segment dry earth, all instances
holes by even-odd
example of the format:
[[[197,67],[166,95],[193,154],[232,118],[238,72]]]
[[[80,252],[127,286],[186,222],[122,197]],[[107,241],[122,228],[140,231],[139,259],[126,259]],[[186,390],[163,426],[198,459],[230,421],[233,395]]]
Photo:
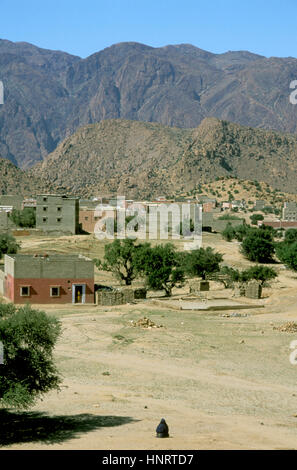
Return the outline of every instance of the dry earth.
[[[297,368],[289,362],[290,342],[297,339],[297,333],[282,332],[273,328],[289,321],[297,321],[297,276],[278,265],[279,278],[264,290],[264,297],[260,302],[266,306],[262,309],[240,310],[240,317],[225,317],[226,312],[183,312],[155,305],[149,300],[141,303],[115,307],[79,306],[41,306],[45,311],[60,318],[63,325],[63,334],[56,347],[55,358],[63,379],[61,391],[48,393],[29,413],[8,415],[3,412],[2,423],[6,421],[1,438],[2,449],[297,449]],[[22,237],[22,252],[43,252],[45,247],[49,250],[65,251],[76,246],[77,251],[94,256],[103,249],[89,237],[65,237],[57,239]],[[219,235],[206,234],[203,244],[213,246],[224,254],[226,260],[235,266],[249,265],[238,252],[238,244],[224,242]],[[167,420],[170,433],[170,439],[155,439],[155,428],[163,416]],[[164,327],[147,329],[133,326],[131,321],[145,317]],[[218,296],[232,293],[214,284],[214,293]],[[103,273],[97,273],[97,279],[107,283],[111,280]]]

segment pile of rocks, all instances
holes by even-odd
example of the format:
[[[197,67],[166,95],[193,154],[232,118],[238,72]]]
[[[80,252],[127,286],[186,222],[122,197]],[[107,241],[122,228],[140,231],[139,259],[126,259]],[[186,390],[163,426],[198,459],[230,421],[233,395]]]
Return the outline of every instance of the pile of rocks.
[[[164,326],[162,325],[158,325],[156,324],[148,318],[146,317],[143,318],[135,321],[131,320],[131,325],[134,327],[139,327],[147,329],[156,328],[161,328]]]
[[[297,323],[293,322],[288,322],[284,324],[277,327],[275,325],[272,329],[284,332],[294,333],[297,332]]]

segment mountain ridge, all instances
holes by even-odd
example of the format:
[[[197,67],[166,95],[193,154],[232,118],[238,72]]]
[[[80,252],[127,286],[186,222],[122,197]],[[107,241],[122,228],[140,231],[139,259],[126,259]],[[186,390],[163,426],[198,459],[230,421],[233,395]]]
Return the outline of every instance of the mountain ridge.
[[[0,107],[0,156],[8,159],[23,169],[33,166],[55,150],[62,141],[83,126],[109,119],[124,119],[148,122],[156,122],[168,126],[184,128],[195,128],[208,116],[258,128],[272,129],[292,133],[297,132],[296,108],[289,101],[289,83],[297,77],[297,58],[269,58],[246,51],[230,51],[220,54],[215,54],[188,44],[170,45],[157,48],[133,42],[112,45],[83,59],[67,53],[42,49],[28,43],[0,40],[0,78],[4,84],[5,102]]]
[[[42,180],[48,180],[60,191],[79,193],[85,196],[92,196],[104,193],[118,193],[133,198],[152,198],[164,193],[170,197],[197,190],[200,183],[212,181],[218,177],[229,176],[241,179],[258,180],[266,182],[276,189],[297,193],[297,136],[243,126],[214,118],[205,118],[196,129],[183,129],[164,126],[158,123],[149,123],[119,119],[106,120],[83,127],[59,145],[55,151],[31,170],[30,174]]]

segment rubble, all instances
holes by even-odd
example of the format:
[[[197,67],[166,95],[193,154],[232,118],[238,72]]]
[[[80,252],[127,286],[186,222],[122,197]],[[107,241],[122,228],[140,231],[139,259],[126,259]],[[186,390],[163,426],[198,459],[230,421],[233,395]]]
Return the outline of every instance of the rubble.
[[[295,322],[288,322],[284,324],[279,326],[274,326],[273,329],[276,330],[284,332],[294,333],[297,332],[297,323]]]
[[[228,313],[222,314],[221,317],[228,317],[226,318],[233,317],[245,317],[249,316],[247,314],[243,314],[235,312],[231,313],[230,314]]]
[[[135,321],[131,320],[131,322],[130,322],[133,327],[139,327],[147,329],[156,328],[161,328],[164,326],[162,325],[158,325],[156,324],[148,318],[146,317],[140,319]]]

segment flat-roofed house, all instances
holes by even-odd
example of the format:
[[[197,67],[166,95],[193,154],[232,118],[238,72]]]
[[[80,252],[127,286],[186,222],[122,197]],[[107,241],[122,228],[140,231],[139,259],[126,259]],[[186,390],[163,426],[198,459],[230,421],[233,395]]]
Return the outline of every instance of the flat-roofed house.
[[[17,254],[13,255],[5,255],[4,262],[4,271],[0,271],[0,293],[12,302],[18,304],[37,304],[94,303],[94,265],[92,260],[81,255],[42,255]]]
[[[48,232],[55,231],[73,234],[79,233],[79,198],[72,196],[65,196],[49,194],[37,195],[36,212],[36,228],[40,230]]]

